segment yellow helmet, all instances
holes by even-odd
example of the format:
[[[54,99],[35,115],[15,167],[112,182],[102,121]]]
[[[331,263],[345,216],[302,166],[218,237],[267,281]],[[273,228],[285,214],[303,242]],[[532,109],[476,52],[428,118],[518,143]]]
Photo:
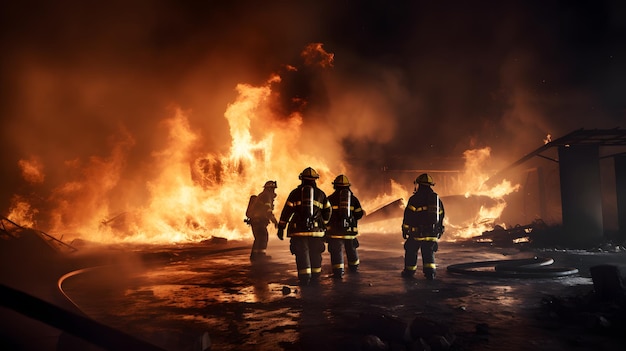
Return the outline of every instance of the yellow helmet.
[[[433,178],[429,175],[425,173],[424,173],[420,175],[415,179],[414,184],[420,184],[424,185],[433,186],[435,185]]]
[[[350,185],[350,183],[347,177],[348,176],[342,175],[337,176],[333,182],[334,187],[349,187]]]
[[[304,180],[315,180],[319,178],[319,175],[316,170],[310,167],[307,167],[307,168],[303,170],[299,176],[299,179]]]
[[[277,182],[275,181],[270,180],[266,182],[263,187],[266,188],[275,188],[273,189],[277,188]]]

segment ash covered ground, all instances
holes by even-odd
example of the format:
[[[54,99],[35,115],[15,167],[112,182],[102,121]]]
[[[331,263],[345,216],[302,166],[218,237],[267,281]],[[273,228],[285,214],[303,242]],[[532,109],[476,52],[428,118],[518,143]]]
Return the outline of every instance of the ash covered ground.
[[[31,262],[29,270],[14,274],[2,273],[4,283],[165,350],[200,350],[202,337],[211,350],[438,350],[519,350],[524,349],[547,350],[622,350],[626,344],[623,334],[623,304],[594,302],[594,285],[588,268],[601,264],[622,265],[626,260],[625,252],[530,249],[512,245],[505,247],[476,243],[441,243],[438,255],[438,275],[436,281],[427,281],[419,276],[411,281],[399,276],[403,266],[402,240],[398,235],[361,233],[361,268],[358,274],[348,274],[341,280],[331,279],[328,252],[324,254],[324,273],[318,284],[302,287],[297,285],[294,257],[289,253],[287,241],[269,240],[269,261],[252,265],[249,260],[250,243],[218,241],[192,245],[136,247],[109,247],[104,251],[86,246],[68,257],[54,257],[54,265]],[[555,266],[576,267],[580,273],[559,277],[533,278],[488,277],[450,273],[445,267],[466,262],[530,258],[535,256],[552,257]],[[3,344],[17,349],[68,349],[60,331],[43,327],[42,323],[23,320],[12,311],[1,309],[3,313]],[[423,331],[422,341],[408,345],[402,341],[406,329],[412,325]],[[59,278],[65,297],[55,290]]]

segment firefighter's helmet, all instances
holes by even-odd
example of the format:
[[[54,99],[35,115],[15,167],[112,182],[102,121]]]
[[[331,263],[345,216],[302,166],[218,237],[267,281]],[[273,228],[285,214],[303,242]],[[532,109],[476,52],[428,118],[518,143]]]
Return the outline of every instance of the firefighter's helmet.
[[[269,188],[273,189],[277,188],[277,182],[275,181],[270,180],[266,182],[263,187],[265,188]]]
[[[333,184],[334,188],[341,187],[348,187],[351,185],[347,177],[348,176],[342,175],[337,176],[333,182]]]
[[[415,179],[414,184],[426,185],[430,186],[434,186],[435,184],[433,178],[428,174],[424,173],[420,175]]]
[[[307,168],[303,170],[299,176],[299,179],[304,180],[315,180],[319,178],[319,175],[316,170],[310,167],[307,167]]]

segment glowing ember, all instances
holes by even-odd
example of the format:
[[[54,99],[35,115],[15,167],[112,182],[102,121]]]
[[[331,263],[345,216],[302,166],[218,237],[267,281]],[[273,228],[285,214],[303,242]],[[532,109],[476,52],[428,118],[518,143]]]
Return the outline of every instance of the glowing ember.
[[[552,141],[552,137],[551,134],[547,134],[546,138],[543,140],[545,145],[546,144],[547,144],[551,142]]]

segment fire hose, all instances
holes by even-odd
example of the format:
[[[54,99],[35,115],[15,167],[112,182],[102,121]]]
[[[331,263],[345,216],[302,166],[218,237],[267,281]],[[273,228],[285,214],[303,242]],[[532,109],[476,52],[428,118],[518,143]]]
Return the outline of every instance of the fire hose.
[[[154,345],[133,336],[127,333],[113,328],[84,316],[59,307],[47,301],[0,283],[0,293],[3,297],[0,301],[0,306],[11,309],[30,318],[40,321],[58,329],[72,334],[106,350],[134,350],[157,351],[165,351],[165,349]]]
[[[505,278],[548,278],[561,277],[573,275],[578,273],[578,269],[570,267],[548,267],[554,263],[553,258],[539,257],[519,259],[482,261],[454,264],[447,267],[447,271],[451,273],[478,276]],[[493,267],[492,271],[483,268]]]

